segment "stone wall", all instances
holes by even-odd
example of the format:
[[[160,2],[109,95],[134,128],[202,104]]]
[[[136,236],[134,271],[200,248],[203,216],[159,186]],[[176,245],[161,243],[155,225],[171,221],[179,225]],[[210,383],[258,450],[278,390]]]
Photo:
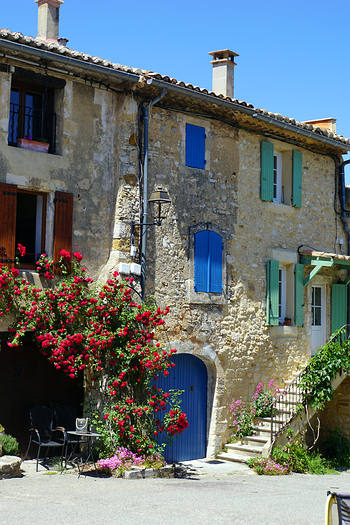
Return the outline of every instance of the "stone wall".
[[[273,377],[281,386],[304,366],[310,355],[311,311],[311,285],[305,288],[305,327],[287,326],[270,327],[266,325],[266,260],[276,258],[287,263],[291,288],[293,281],[293,265],[298,259],[297,248],[304,244],[319,250],[334,252],[335,238],[344,236],[340,221],[335,217],[333,206],[334,186],[334,161],[329,157],[270,138],[276,149],[282,153],[285,172],[290,172],[293,148],[303,152],[303,206],[295,209],[289,204],[291,199],[290,174],[284,181],[285,205],[260,200],[260,143],[266,137],[211,118],[154,107],[151,112],[149,150],[149,194],[158,184],[167,190],[172,200],[168,215],[161,226],[149,229],[147,239],[147,269],[146,292],[155,296],[160,306],[170,306],[166,330],[159,331],[159,339],[183,352],[189,352],[204,360],[208,370],[208,454],[213,454],[220,445],[227,429],[230,402],[237,397],[249,398],[259,380],[266,383]],[[57,155],[43,154],[7,146],[9,116],[11,73],[0,73],[0,182],[17,184],[21,188],[48,192],[46,245],[50,254],[53,240],[54,190],[74,192],[73,249],[82,252],[91,274],[102,281],[122,262],[130,261],[130,223],[140,221],[139,162],[139,107],[136,95],[111,93],[69,78],[56,98],[56,110],[59,115]],[[223,239],[224,292],[220,295],[194,293],[194,233],[204,227],[219,232]],[[185,157],[186,123],[203,126],[206,132],[206,169],[187,168]],[[326,285],[328,336],[330,331],[330,285],[341,276],[335,268],[321,271],[313,282]],[[288,317],[293,318],[293,291],[288,298]]]
[[[299,209],[286,204],[263,202],[260,198],[260,142],[264,137],[234,128],[218,121],[153,108],[150,125],[150,192],[159,183],[167,190],[172,201],[168,216],[161,226],[148,231],[147,293],[154,294],[160,306],[168,305],[170,309],[165,331],[159,337],[182,352],[190,352],[199,357],[206,363],[209,374],[208,430],[209,436],[208,453],[212,453],[219,447],[227,429],[230,402],[239,396],[246,398],[251,395],[259,381],[266,383],[273,377],[281,386],[305,365],[311,354],[310,342],[311,328],[311,285],[305,288],[305,327],[287,326],[270,327],[266,325],[266,260],[286,256],[289,263],[298,261],[297,249],[302,244],[333,253],[335,240],[342,230],[341,222],[335,219],[333,207],[334,181],[334,163],[331,158],[299,148],[303,154],[303,206]],[[222,234],[224,242],[224,291],[223,295],[193,293],[193,235],[196,230],[207,226]],[[185,122],[206,127],[206,166],[204,170],[186,167],[185,162]],[[128,258],[128,221],[124,218],[134,215],[138,189],[125,184],[117,210],[117,229],[126,244],[124,258]],[[313,282],[327,285],[327,336],[330,332],[330,285],[343,275],[336,270],[326,269],[319,273]],[[288,161],[295,146],[274,141],[275,148],[282,149]],[[290,318],[294,315],[293,300],[290,300]],[[124,242],[119,238],[118,247]]]
[[[11,78],[11,74],[1,72],[0,77],[0,182],[18,185],[19,189],[47,192],[48,198],[46,229],[46,250],[52,255],[53,243],[54,194],[56,190],[74,193],[73,249],[82,252],[85,257],[85,262],[92,274],[97,276],[101,267],[106,263],[110,251],[118,186],[119,155],[116,128],[110,121],[118,121],[117,109],[121,106],[117,95],[70,80],[66,81],[65,87],[56,91],[56,107],[58,123],[57,149],[58,154],[45,154],[8,146],[8,136]]]

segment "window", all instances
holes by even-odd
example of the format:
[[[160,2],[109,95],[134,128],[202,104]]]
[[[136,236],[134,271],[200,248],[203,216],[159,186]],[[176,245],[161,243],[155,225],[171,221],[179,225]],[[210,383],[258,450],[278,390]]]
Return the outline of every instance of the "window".
[[[205,132],[205,128],[203,127],[190,124],[186,123],[186,166],[203,169],[205,168],[205,141],[206,137]]]
[[[51,152],[54,152],[55,140],[56,116],[53,112],[53,95],[51,91],[47,90],[34,90],[26,85],[18,86],[11,88],[9,129],[8,134],[8,144],[14,146],[18,146],[18,139],[27,139],[50,144],[49,145]]]
[[[321,326],[322,322],[322,288],[319,286],[313,286],[312,289],[312,301],[311,305],[312,315],[312,326]]]
[[[302,206],[302,153],[297,150],[276,150],[273,143],[266,141],[261,141],[261,199],[265,201],[269,201],[300,207]]]
[[[28,147],[28,149],[34,149],[34,147],[24,145],[24,140],[31,141],[32,146],[34,141],[48,144],[48,152],[55,153],[57,119],[55,109],[56,89],[64,87],[65,81],[48,76],[44,76],[16,67],[12,80],[10,99],[10,109],[8,133],[8,145],[15,146]],[[37,148],[41,151],[44,149]]]
[[[194,244],[194,287],[196,292],[208,292],[221,294],[223,289],[222,282],[222,258],[223,246],[222,237],[216,232],[208,230],[203,230],[195,233]]]
[[[47,193],[19,189],[16,185],[0,183],[0,262],[10,266],[15,265],[16,245],[20,243],[26,247],[26,256],[19,261],[22,268],[35,268],[36,257],[43,252],[51,249],[45,245],[46,227]],[[54,261],[58,262],[60,249],[72,250],[72,229],[73,195],[68,193],[56,192],[55,200],[54,234],[53,251]]]
[[[293,317],[295,326],[303,326],[304,320],[304,265],[287,262],[281,262],[272,259],[267,261],[267,277],[266,296],[267,304],[266,309],[268,325],[291,325]]]

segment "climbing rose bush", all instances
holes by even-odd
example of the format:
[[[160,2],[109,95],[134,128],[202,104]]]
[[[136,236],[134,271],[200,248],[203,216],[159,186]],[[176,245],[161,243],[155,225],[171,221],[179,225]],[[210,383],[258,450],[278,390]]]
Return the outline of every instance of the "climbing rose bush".
[[[61,277],[54,288],[39,289],[20,278],[18,269],[0,266],[0,316],[12,313],[16,318],[8,345],[14,349],[20,348],[25,334],[31,333],[40,351],[56,369],[66,374],[73,380],[84,371],[90,387],[98,386],[101,408],[92,407],[94,425],[104,438],[101,454],[112,455],[118,447],[124,447],[134,453],[149,455],[160,449],[157,440],[161,432],[162,442],[167,442],[187,428],[188,424],[186,414],[182,412],[179,392],[164,392],[156,383],[160,376],[169,374],[174,366],[170,357],[177,350],[169,350],[161,346],[155,335],[156,330],[164,324],[164,318],[169,311],[168,307],[162,310],[154,305],[137,304],[134,299],[131,278],[121,281],[117,272],[104,285],[98,285],[86,276],[86,269],[81,265],[82,255],[62,250],[58,269]],[[41,274],[49,280],[53,274],[53,263],[44,253],[37,262]]]

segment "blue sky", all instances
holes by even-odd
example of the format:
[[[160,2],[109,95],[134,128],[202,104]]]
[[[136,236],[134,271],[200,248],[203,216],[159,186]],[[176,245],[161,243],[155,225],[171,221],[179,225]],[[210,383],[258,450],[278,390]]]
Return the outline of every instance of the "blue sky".
[[[66,0],[61,9],[60,36],[68,38],[70,47],[124,64],[153,70],[207,88],[211,88],[211,66],[208,51],[227,48],[239,53],[235,70],[235,97],[252,103],[256,106],[301,120],[329,117],[337,117],[337,131],[350,138],[350,109],[349,92],[350,80],[349,59],[350,55],[349,34],[350,0],[294,0],[290,2],[279,0],[234,0],[215,3],[202,0],[169,2],[157,1],[142,2],[138,0],[128,3],[115,0]],[[2,0],[0,26],[31,35],[36,36],[37,7],[32,0],[19,0],[10,3]]]

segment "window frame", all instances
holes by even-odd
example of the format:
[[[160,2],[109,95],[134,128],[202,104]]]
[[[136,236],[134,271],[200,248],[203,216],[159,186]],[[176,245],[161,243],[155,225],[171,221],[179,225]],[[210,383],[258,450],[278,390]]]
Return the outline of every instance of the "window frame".
[[[31,83],[30,80],[13,79],[10,89],[10,107],[9,114],[8,137],[7,142],[9,146],[18,147],[18,139],[27,138],[25,133],[26,111],[26,96],[29,94],[40,95],[42,98],[41,104],[42,106],[41,110],[42,120],[42,132],[46,128],[47,136],[32,136],[32,141],[42,141],[44,138],[49,145],[49,153],[55,153],[56,145],[56,116],[54,110],[54,102],[55,98],[54,89],[36,82]],[[11,137],[17,141],[10,140],[11,105],[11,95],[13,91],[19,91],[19,104],[17,128],[17,134]]]

